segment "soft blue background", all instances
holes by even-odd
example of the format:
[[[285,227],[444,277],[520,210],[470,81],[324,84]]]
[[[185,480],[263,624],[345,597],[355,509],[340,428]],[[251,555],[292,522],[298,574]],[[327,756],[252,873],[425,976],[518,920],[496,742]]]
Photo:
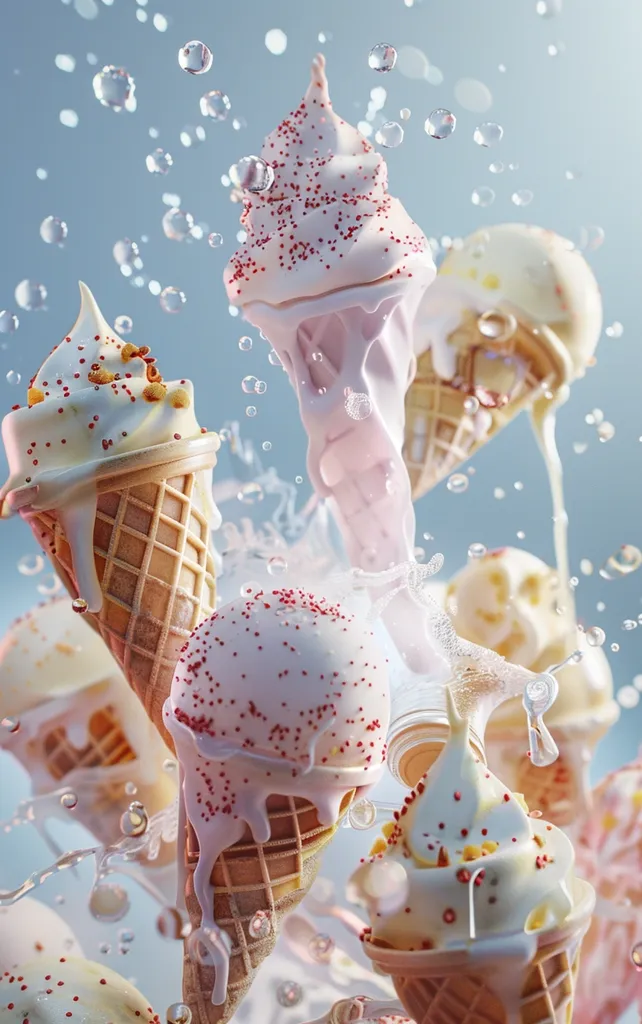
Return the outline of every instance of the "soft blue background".
[[[335,108],[353,123],[364,117],[371,88],[383,85],[389,92],[383,115],[397,120],[401,106],[412,110],[403,145],[387,154],[392,188],[429,236],[464,235],[482,225],[522,218],[509,197],[518,188],[535,192],[527,218],[579,241],[582,227],[601,225],[606,241],[590,258],[603,289],[606,320],[624,323],[623,338],[602,338],[596,367],[578,384],[560,418],[559,438],[565,465],[573,572],[586,557],[597,566],[622,543],[642,544],[640,525],[640,259],[642,137],[640,130],[642,8],[628,0],[565,0],[563,13],[549,20],[537,16],[534,0],[425,0],[408,9],[401,0],[247,0],[233,4],[206,0],[95,1],[96,19],[83,19],[93,0],[3,0],[0,11],[0,137],[2,141],[0,307],[15,308],[13,289],[23,277],[42,281],[48,289],[47,312],[23,313],[16,336],[0,338],[0,400],[4,410],[24,399],[24,386],[44,356],[70,327],[76,313],[78,277],[88,281],[109,320],[126,313],[134,319],[134,341],[152,345],[165,377],[191,377],[196,383],[201,422],[214,429],[230,418],[242,419],[247,437],[273,443],[271,460],[286,480],[302,474],[301,499],[307,497],[304,436],[286,376],[267,362],[268,347],[256,337],[250,354],[237,349],[242,323],[229,317],[221,271],[235,244],[239,207],[231,204],[220,177],[238,157],[257,151],[262,138],[302,96],[319,32],[333,33],[324,47]],[[493,546],[520,543],[547,560],[552,558],[550,504],[544,472],[525,420],[520,420],[476,457],[469,491],[455,496],[442,487],[418,504],[418,531],[435,535],[426,548],[445,552],[447,576],[463,564],[471,541]],[[639,631],[625,633],[620,623],[640,613],[640,574],[610,582],[581,576],[576,600],[584,623],[602,625],[621,651],[610,656],[618,687],[642,671]],[[179,953],[156,938],[140,903],[135,946],[126,963],[111,955],[111,965],[135,976],[160,1010],[179,996]],[[17,521],[2,525],[0,628],[35,603],[39,578],[22,577],[15,566],[20,555],[36,550],[25,526]],[[367,51],[379,40],[421,47],[444,75],[439,86],[393,74],[380,77],[368,68]],[[122,277],[111,255],[114,242],[126,236],[139,241],[145,276],[184,289],[188,301],[179,316],[168,316],[145,286],[139,290]],[[88,51],[102,64],[123,65],[136,78],[137,112],[116,114],[100,106],[92,93]],[[161,227],[163,191],[179,193],[183,207],[226,239],[215,251],[204,240],[183,245],[165,239]],[[43,850],[24,829],[0,844],[1,885],[11,886],[43,862]],[[594,764],[595,777],[635,755],[642,717],[641,709],[627,712],[602,746]],[[225,124],[205,124],[206,142],[185,150],[178,135],[187,124],[200,124],[198,97],[215,87],[229,94],[233,113]],[[215,52],[212,71],[198,79],[177,68],[177,48],[192,37],[206,40]],[[468,113],[455,102],[454,85],[461,76],[480,79],[492,90],[493,106],[485,115]],[[424,119],[437,106],[450,107],[459,117],[452,139],[436,143],[423,132]],[[1,760],[0,819],[27,793],[26,780]],[[340,878],[364,846],[362,838],[344,831],[327,865]],[[251,373],[269,382],[254,420],[245,419],[241,378]],[[49,213],[67,220],[70,235],[63,249],[44,245],[37,229]],[[473,143],[472,130],[483,120],[498,120],[506,134],[496,149],[484,150]],[[150,176],[144,158],[159,144],[173,153],[174,167],[166,178]],[[602,445],[583,416],[597,406],[616,427],[615,439]],[[273,57],[263,44],[266,31],[276,26],[289,36],[286,54]],[[66,891],[68,904],[82,899],[83,887],[70,880],[45,886],[43,899]],[[496,188],[497,200],[488,210],[473,206],[470,193],[483,184]],[[95,957],[104,930],[83,923],[86,951]],[[57,53],[74,55],[78,64],[72,75],[56,70]],[[494,176],[487,169],[490,161],[519,162],[519,169]],[[79,127],[67,129],[58,120],[63,107],[78,111]],[[166,33],[155,30],[151,18],[158,10],[170,20]],[[24,383],[12,388],[3,378],[8,370],[20,371]],[[546,48],[565,43],[564,55],[550,57]],[[231,116],[245,117],[248,126],[235,132]],[[572,452],[575,441],[589,442],[585,455]],[[492,497],[496,486],[506,490],[503,502]],[[46,182],[35,177],[38,166],[49,171]],[[161,134],[156,142],[147,133],[153,125]]]

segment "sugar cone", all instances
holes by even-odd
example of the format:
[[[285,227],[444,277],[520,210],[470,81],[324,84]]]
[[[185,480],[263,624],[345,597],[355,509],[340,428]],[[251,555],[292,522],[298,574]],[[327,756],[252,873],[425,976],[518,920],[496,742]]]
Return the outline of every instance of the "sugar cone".
[[[573,926],[542,937],[530,962],[520,966],[523,976],[517,990],[513,947],[509,945],[496,953],[494,959],[477,960],[466,950],[436,950],[411,953],[379,948],[372,942],[366,942],[366,951],[378,967],[391,975],[396,991],[408,1014],[419,1024],[570,1024],[579,965],[581,943],[587,928],[594,902],[591,898],[585,915]]]
[[[212,444],[192,455],[189,442],[177,442],[174,459],[168,451],[173,446],[163,446],[168,461],[141,466],[134,457],[115,476],[105,476],[96,480],[97,508],[93,534],[94,562],[103,597],[101,611],[87,614],[87,621],[100,633],[166,744],[173,750],[173,743],[163,724],[162,709],[169,692],[179,652],[195,627],[215,611],[215,570],[211,540],[211,470],[215,464],[219,438],[212,434]],[[20,510],[71,596],[77,598],[79,591],[70,544],[57,509],[39,510]]]
[[[211,1002],[215,975],[214,968],[198,965],[186,953],[183,968],[183,999],[192,1011],[193,1019],[201,1024],[226,1024],[236,1011],[251,985],[257,970],[276,945],[280,923],[284,916],[298,906],[309,890],[319,870],[322,854],[339,826],[324,827],[319,824],[316,808],[309,801],[296,797],[272,796],[267,804],[272,837],[264,844],[255,844],[248,828],[242,839],[223,854],[216,863],[212,875],[215,920],[231,941],[229,980],[226,1002],[218,1007]],[[188,823],[186,851],[186,906],[194,929],[201,923],[201,911],[193,890],[192,875],[199,856],[197,838]],[[259,910],[268,916],[269,934],[255,939],[248,928]],[[342,801],[340,822],[355,794],[352,790]]]
[[[512,338],[502,345],[496,345],[479,333],[476,316],[469,312],[448,339],[457,352],[455,373],[451,381],[441,380],[434,368],[431,348],[419,356],[414,380],[407,393],[404,450],[404,457],[411,481],[413,498],[418,499],[452,473],[528,406],[548,387],[557,387],[561,381],[561,370],[553,352],[544,342],[545,328],[535,329],[519,320]],[[471,415],[464,408],[465,399],[475,394],[473,383],[478,380],[479,358],[496,353],[495,368],[486,361],[484,389],[495,391],[500,398],[506,393],[501,381],[503,359],[519,359],[523,371],[512,383],[508,401],[495,407],[482,406],[477,414]],[[493,388],[493,376],[498,377]]]

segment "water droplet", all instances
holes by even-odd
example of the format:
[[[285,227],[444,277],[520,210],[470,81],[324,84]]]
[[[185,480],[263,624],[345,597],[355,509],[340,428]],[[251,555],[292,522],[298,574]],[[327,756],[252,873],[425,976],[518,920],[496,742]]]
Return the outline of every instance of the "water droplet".
[[[248,482],[242,486],[237,495],[238,500],[243,504],[250,505],[255,504],[263,500],[264,494],[263,488],[256,482]]]
[[[404,136],[404,129],[397,121],[387,121],[375,132],[375,140],[377,144],[386,148],[396,148],[402,143]]]
[[[494,489],[493,495],[495,499],[500,500],[505,499],[505,492],[503,488],[498,487]]]
[[[22,556],[18,561],[17,566],[19,574],[26,576],[34,576],[40,573],[44,567],[44,557],[40,554],[29,554]]]
[[[332,937],[323,933],[319,933],[310,939],[308,946],[309,952],[312,958],[319,963],[330,963],[335,947],[335,943]]]
[[[200,100],[200,110],[203,117],[207,117],[219,122],[226,120],[231,108],[231,103],[228,96],[224,93],[218,90],[213,90],[204,94]]]
[[[500,310],[489,310],[481,315],[478,319],[477,323],[478,329],[481,335],[490,341],[498,344],[502,344],[509,340],[514,334],[517,328],[517,323],[516,319],[512,314],[504,312]]]
[[[245,410],[245,415],[253,419],[257,414],[257,408],[253,405],[248,405]]]
[[[303,483],[303,477],[299,475],[295,476],[295,483],[300,485],[301,484]]]
[[[124,785],[125,792],[128,796],[132,796],[136,795],[137,791],[137,786],[133,781],[129,781]]]
[[[278,987],[276,991],[277,1002],[283,1007],[289,1008],[297,1006],[303,1000],[303,988],[295,981],[284,981]]]
[[[50,215],[45,218],[42,222],[39,229],[42,240],[48,244],[62,245],[68,234],[68,227],[65,221],[57,217]]]
[[[584,442],[574,442],[573,447],[574,453],[580,455],[585,453],[588,448],[588,444]]]
[[[54,573],[48,573],[41,578],[36,587],[38,593],[46,597],[51,597],[58,593],[62,590],[62,583],[59,577]]]
[[[161,937],[167,941],[178,941],[186,937],[189,931],[189,919],[176,907],[167,906],[161,910],[156,920],[156,928]]]
[[[614,653],[620,652],[619,651],[621,646],[617,643],[612,643],[610,646],[610,650]]]
[[[76,808],[78,804],[78,797],[76,793],[71,791],[61,794],[60,801],[62,807],[69,810],[72,810]]]
[[[580,562],[580,570],[583,575],[588,576],[592,575],[594,568],[592,563],[589,559],[583,558]]]
[[[146,166],[148,171],[153,174],[166,175],[173,165],[173,158],[170,153],[160,147],[158,147],[146,157]]]
[[[178,52],[178,62],[181,69],[191,74],[198,75],[208,72],[212,66],[213,58],[212,52],[206,44],[201,41],[193,40],[186,43]]]
[[[503,127],[494,122],[485,122],[477,127],[474,132],[473,137],[474,141],[480,146],[485,147],[491,147],[499,143],[502,139],[504,132]]]
[[[366,393],[352,392],[347,395],[345,402],[345,406],[346,412],[351,419],[358,421],[368,418],[372,412],[372,403],[370,398]]]
[[[287,47],[287,36],[285,32],[278,28],[273,28],[266,33],[264,41],[267,49],[272,55],[279,56],[285,52]]]
[[[174,314],[179,313],[186,302],[186,297],[184,292],[177,287],[169,286],[162,290],[159,299],[161,307],[165,313]]]
[[[606,634],[602,628],[598,626],[591,626],[586,631],[586,635],[587,643],[592,647],[602,647],[606,640]]]
[[[504,164],[500,161],[493,161],[489,166],[489,171],[494,174],[503,173],[504,169]]]
[[[60,111],[59,118],[61,124],[66,127],[73,128],[77,127],[79,121],[79,117],[76,111],[72,109],[65,108]]]
[[[385,42],[381,42],[374,45],[370,51],[368,57],[368,64],[371,69],[381,73],[386,73],[391,71],[395,66],[397,59],[397,51],[393,46]]]
[[[129,334],[133,328],[133,321],[130,316],[123,314],[116,317],[114,324],[116,331],[120,334]]]
[[[79,597],[72,601],[72,607],[73,611],[79,614],[83,614],[87,613],[88,609],[88,605],[87,601]]]
[[[149,819],[145,808],[141,802],[133,802],[121,817],[120,822],[121,831],[124,835],[137,837],[143,835],[147,830],[149,823]]]
[[[451,492],[457,494],[461,494],[468,490],[469,484],[469,479],[467,475],[460,473],[455,473],[447,480],[447,489]]]
[[[268,360],[271,365],[275,366],[282,367],[282,362],[277,352],[273,349],[271,349],[268,355]]]
[[[636,629],[639,623],[635,620],[629,619],[625,619],[622,623],[622,629],[626,631],[630,631]]]
[[[272,449],[272,443],[269,441],[264,441],[262,444],[262,449],[267,452],[271,451]]]
[[[222,234],[215,232],[211,232],[208,237],[208,243],[211,248],[218,248],[222,245],[224,240]]]
[[[267,191],[273,186],[275,177],[273,167],[260,157],[255,155],[251,155],[243,158],[230,168],[230,177],[235,187],[254,193],[261,193]]]
[[[23,279],[16,287],[14,294],[17,305],[22,309],[29,311],[35,311],[43,308],[47,297],[47,290],[45,286],[40,283],[27,279]]]
[[[169,25],[168,19],[164,15],[156,12],[153,16],[152,22],[155,28],[160,32],[165,32]]]
[[[130,908],[129,896],[123,887],[114,883],[100,883],[92,889],[89,900],[89,911],[96,920],[112,923],[116,922],[125,917]]]
[[[17,315],[10,311],[6,310],[2,310],[0,313],[0,334],[12,334],[19,328],[19,319]]]
[[[108,107],[117,112],[124,110],[132,112],[136,109],[135,90],[135,83],[133,78],[124,68],[111,65],[107,65],[94,76],[92,84],[95,96],[103,106]]]
[[[110,955],[112,947],[108,942],[104,942],[99,945],[99,952],[103,955]]]
[[[464,109],[474,113],[484,113],[492,107],[493,99],[492,94],[489,88],[482,82],[478,80],[470,78],[464,78],[458,80],[455,85],[455,97],[457,101]]]
[[[400,118],[405,121],[409,120],[411,116],[411,111],[408,107],[404,107],[400,109]]]
[[[182,145],[186,148],[195,148],[205,141],[206,137],[205,129],[200,125],[186,125],[181,131],[179,135],[179,139]]]
[[[21,376],[19,372],[14,370],[9,370],[6,375],[6,380],[9,385],[14,386],[20,383],[21,379]]]
[[[121,929],[118,933],[118,938],[119,942],[126,944],[130,944],[134,942],[135,938],[135,933],[130,929]]]
[[[526,536],[525,532],[521,530],[516,531],[516,537],[520,540],[524,540]]]
[[[522,481],[515,481],[513,485],[514,489],[519,492],[523,491],[524,487],[524,485]]]
[[[255,939],[263,939],[270,935],[272,929],[270,915],[264,911],[257,911],[248,924],[248,931],[251,937]]]
[[[530,205],[534,197],[534,193],[530,190],[526,189],[518,190],[512,194],[511,199],[513,204],[519,207],[524,207]]]
[[[468,415],[473,416],[479,411],[480,405],[479,400],[474,396],[467,396],[464,400],[463,406],[464,410]]]
[[[477,206],[483,208],[489,207],[495,200],[496,195],[494,190],[487,186],[481,186],[481,187],[474,189],[471,198],[472,203]]]
[[[162,225],[165,236],[171,240],[182,241],[189,237],[194,227],[194,219],[192,214],[175,207],[171,207],[164,215],[162,219]]]
[[[273,556],[268,560],[267,567],[268,573],[273,576],[279,576],[286,572],[288,568],[288,563],[285,557],[281,556]]]
[[[125,238],[116,242],[113,247],[112,252],[115,262],[120,266],[133,266],[140,257],[139,246],[129,238]]]
[[[0,721],[1,728],[10,734],[17,733],[20,729],[20,720],[14,716],[5,716]]]
[[[562,41],[558,40],[556,43],[552,43],[547,46],[547,52],[550,57],[555,57],[560,56],[564,54],[566,50],[566,44]]]
[[[596,608],[598,612],[602,612],[606,609],[606,605],[603,601],[599,601],[596,605]]]
[[[538,15],[544,18],[549,19],[561,13],[562,7],[562,0],[537,0],[535,8]]]
[[[471,559],[476,559],[481,558],[485,556],[487,552],[487,548],[484,544],[480,543],[472,543],[468,549],[468,557]]]
[[[356,830],[367,830],[371,828],[375,825],[377,816],[376,808],[373,802],[366,798],[359,800],[350,807],[348,814],[348,820],[351,827]]]
[[[192,1020],[192,1013],[189,1007],[181,1001],[170,1005],[166,1011],[166,1018],[167,1024],[191,1024]]]
[[[267,383],[261,380],[257,380],[254,390],[256,394],[261,395],[266,393],[267,389]]]
[[[624,327],[622,323],[618,321],[614,321],[613,323],[605,328],[605,333],[608,337],[613,338],[619,338],[623,336],[624,331]]]
[[[238,345],[239,349],[244,352],[252,350],[252,339],[248,336],[242,336],[239,340]]]
[[[628,544],[624,544],[607,559],[600,570],[600,574],[604,579],[611,580],[624,576],[636,571],[642,564],[642,552],[638,547]]]
[[[249,376],[244,377],[241,383],[242,389],[246,394],[252,394],[255,390],[255,386],[258,381],[256,377],[251,375],[247,375]]]
[[[449,138],[455,130],[457,120],[455,115],[449,110],[445,108],[436,108],[431,112],[424,125],[425,132],[432,138],[438,140]]]
[[[578,246],[579,252],[590,252],[595,251],[601,247],[605,239],[605,232],[603,228],[597,225],[591,225],[581,228]]]
[[[642,971],[642,942],[637,942],[633,947],[631,951],[631,958],[633,963],[638,971]]]
[[[55,58],[55,65],[60,70],[67,73],[71,73],[74,71],[76,64],[75,58],[73,56],[66,54],[57,54]]]

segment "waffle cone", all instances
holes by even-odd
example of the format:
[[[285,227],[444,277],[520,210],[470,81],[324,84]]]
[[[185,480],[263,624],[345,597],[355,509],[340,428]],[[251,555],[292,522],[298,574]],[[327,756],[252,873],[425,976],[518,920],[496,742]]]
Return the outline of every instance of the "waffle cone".
[[[226,1002],[218,1007],[211,1002],[215,975],[214,968],[198,965],[185,954],[183,970],[183,999],[192,1011],[193,1019],[201,1024],[226,1024],[236,1011],[251,985],[258,968],[276,945],[281,919],[298,906],[309,890],[319,870],[322,854],[340,824],[329,827],[320,826],[315,805],[298,797],[271,796],[267,805],[272,837],[264,844],[255,844],[247,827],[243,838],[227,850],[215,863],[211,879],[214,889],[214,917],[219,928],[227,934],[231,942],[229,979]],[[201,923],[201,911],[193,889],[192,874],[198,859],[198,841],[188,822],[186,852],[186,905],[194,929]],[[254,939],[249,930],[250,923],[260,910],[267,915],[270,925],[269,935]],[[342,802],[340,819],[345,814],[354,795],[352,790]]]
[[[464,402],[474,391],[466,386],[474,377],[475,353],[494,350],[492,344],[478,333],[476,316],[468,315],[448,340],[457,348],[456,370],[452,381],[461,381],[461,387],[440,378],[433,367],[432,349],[426,350],[418,359],[415,377],[406,395],[404,457],[411,481],[413,498],[418,499],[457,469],[539,396],[545,387],[559,385],[561,372],[554,354],[544,343],[542,333],[535,334],[532,328],[520,321],[510,342],[500,349],[501,355],[519,356],[525,368],[524,375],[512,390],[510,400],[501,407],[484,409],[489,418],[488,427],[479,434],[473,417],[465,412]]]
[[[169,692],[180,650],[196,626],[213,613],[215,606],[215,570],[210,538],[211,522],[208,474],[216,462],[215,447],[191,456],[183,443],[180,456],[170,461],[130,470],[96,480],[97,508],[93,537],[94,561],[104,600],[99,613],[87,613],[87,621],[100,633],[166,744],[173,750],[173,743],[163,724],[162,709]],[[41,511],[30,509],[22,513],[72,598],[79,596],[70,545],[56,509]]]

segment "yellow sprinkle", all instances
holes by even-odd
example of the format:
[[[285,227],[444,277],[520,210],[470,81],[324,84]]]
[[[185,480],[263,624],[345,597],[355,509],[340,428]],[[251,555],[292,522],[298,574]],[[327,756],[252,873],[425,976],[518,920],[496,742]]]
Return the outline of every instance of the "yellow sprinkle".
[[[178,388],[170,394],[168,399],[171,406],[177,409],[190,407],[191,401],[188,391],[183,388]]]
[[[533,835],[533,838],[535,842],[538,847],[543,848],[545,845],[545,841],[542,836],[537,833]]]
[[[67,655],[71,655],[77,653],[78,649],[70,644],[62,642],[58,642],[60,643],[56,643],[55,648],[57,652]]]
[[[395,822],[391,821],[385,823],[382,828],[382,831],[385,838],[388,840],[394,831],[396,826]]]
[[[482,847],[475,845],[466,845],[463,850],[463,861],[466,862],[478,859],[482,856]]]
[[[147,385],[142,393],[144,399],[149,402],[156,402],[164,399],[167,391],[166,387],[161,383],[156,382]]]
[[[484,288],[491,290],[497,290],[500,286],[500,280],[498,276],[494,274],[488,274],[482,279],[481,283]]]
[[[642,808],[642,790],[639,790],[634,793],[632,797],[632,801],[634,808],[638,809]]]
[[[539,907],[532,911],[526,923],[526,932],[532,932],[537,931],[545,925],[546,921],[546,911],[544,907]]]
[[[467,273],[468,277],[474,280],[476,280],[478,276],[478,269],[474,267],[470,267]]]
[[[44,393],[39,389],[34,387],[28,388],[27,397],[27,401],[29,408],[44,401],[45,397]]]
[[[617,827],[618,823],[618,819],[610,812],[606,812],[602,820],[602,826],[605,831],[610,831]]]
[[[522,808],[528,814],[530,810],[522,793],[517,793],[517,792],[513,794],[515,799]]]
[[[375,856],[382,853],[386,851],[387,847],[386,841],[380,837],[375,840],[375,841],[370,851],[370,857]]]
[[[483,842],[482,849],[485,854],[491,854],[495,852],[499,847],[499,843],[495,841],[487,841],[489,840]]]

